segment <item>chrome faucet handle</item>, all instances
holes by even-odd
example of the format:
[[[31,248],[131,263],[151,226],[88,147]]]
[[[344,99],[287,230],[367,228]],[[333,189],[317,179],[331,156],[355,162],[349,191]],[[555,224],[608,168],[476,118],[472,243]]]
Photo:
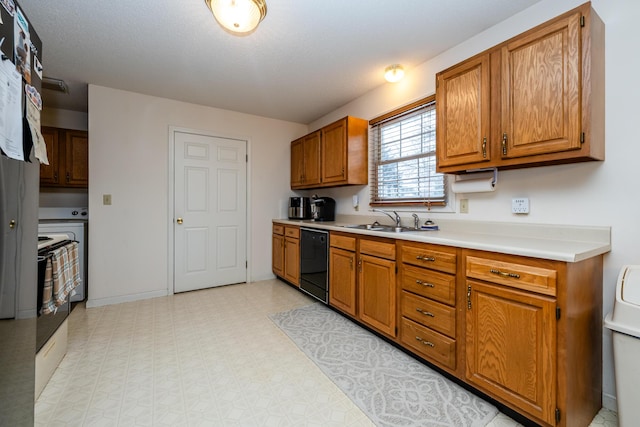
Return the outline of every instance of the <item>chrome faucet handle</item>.
[[[401,225],[401,219],[397,212],[395,211],[391,211],[394,213],[395,217],[396,227],[400,227]]]
[[[415,213],[413,213],[412,216],[414,219],[414,228],[416,229],[420,228],[419,220],[419,216]]]

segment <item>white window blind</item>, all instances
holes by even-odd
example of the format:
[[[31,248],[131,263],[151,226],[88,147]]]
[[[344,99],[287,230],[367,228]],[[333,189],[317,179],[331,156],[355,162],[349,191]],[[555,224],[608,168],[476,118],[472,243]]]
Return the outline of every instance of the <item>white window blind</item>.
[[[435,101],[431,97],[370,121],[371,161],[370,171],[371,195],[371,205],[400,204],[410,205],[423,204],[428,207],[446,204],[446,175],[436,172],[436,138]]]

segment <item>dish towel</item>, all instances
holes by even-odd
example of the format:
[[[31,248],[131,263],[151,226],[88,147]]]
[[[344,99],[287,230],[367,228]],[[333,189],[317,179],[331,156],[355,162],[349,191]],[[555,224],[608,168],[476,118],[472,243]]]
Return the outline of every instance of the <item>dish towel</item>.
[[[71,242],[71,243],[51,251],[46,262],[45,275],[43,291],[42,314],[46,314],[55,313],[58,308],[66,302],[68,296],[81,282],[79,267],[78,242]]]

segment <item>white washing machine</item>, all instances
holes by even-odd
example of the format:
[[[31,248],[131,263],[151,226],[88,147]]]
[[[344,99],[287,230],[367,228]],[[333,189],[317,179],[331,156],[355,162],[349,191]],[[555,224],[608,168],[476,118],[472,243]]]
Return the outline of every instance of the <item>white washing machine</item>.
[[[87,245],[88,209],[84,207],[48,207],[39,209],[39,217],[38,236],[61,235],[66,235],[71,240],[77,241],[80,258],[79,266],[82,283],[75,289],[76,293],[70,299],[71,303],[85,300],[87,296],[87,275],[86,271],[87,259]]]

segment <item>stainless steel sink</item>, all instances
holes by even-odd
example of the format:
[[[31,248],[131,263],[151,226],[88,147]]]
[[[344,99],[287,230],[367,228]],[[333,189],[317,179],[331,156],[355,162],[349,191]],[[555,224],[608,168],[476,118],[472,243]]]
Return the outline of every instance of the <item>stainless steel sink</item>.
[[[422,230],[409,227],[400,227],[384,225],[375,223],[373,224],[365,224],[345,225],[342,227],[347,228],[358,229],[374,231],[389,232],[395,232],[395,233],[411,231],[422,231]]]

